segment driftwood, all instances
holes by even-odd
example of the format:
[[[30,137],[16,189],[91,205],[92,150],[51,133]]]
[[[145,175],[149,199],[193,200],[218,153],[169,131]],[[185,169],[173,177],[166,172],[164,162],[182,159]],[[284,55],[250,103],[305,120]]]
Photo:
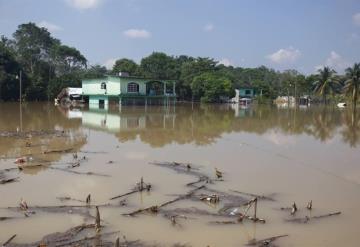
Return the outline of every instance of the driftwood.
[[[47,150],[43,152],[44,154],[59,153],[66,153],[70,152],[74,150],[74,148],[68,148],[64,149],[50,150]]]
[[[2,246],[4,246],[4,247],[8,245],[17,235],[15,234],[9,238],[6,242],[4,242]]]
[[[0,221],[4,221],[14,219],[20,218],[18,217],[11,217],[3,216],[5,217],[0,217]]]
[[[123,214],[123,215],[128,216],[134,216],[140,213],[147,212],[154,213],[158,213],[159,209],[168,205],[176,202],[182,200],[186,199],[192,196],[195,192],[204,188],[205,186],[203,185],[192,190],[186,194],[184,195],[182,195],[174,199],[163,203],[158,206],[159,205],[154,205],[143,209],[139,209],[130,213]]]
[[[4,184],[8,183],[17,182],[19,178],[20,177],[14,177],[16,178],[2,179],[0,180],[0,184]]]
[[[178,208],[166,210],[165,209],[161,209],[161,213],[162,213],[165,215],[172,215],[176,214],[183,215],[204,216],[219,217],[225,218],[223,217],[232,217],[234,216],[223,215],[219,215],[221,214],[211,212],[206,210],[197,208],[196,207],[193,207],[189,208]],[[188,218],[190,218],[189,216]]]
[[[322,215],[314,216],[309,217],[309,216],[302,217],[289,219],[285,220],[288,222],[301,223],[307,223],[312,220],[315,220],[329,217],[337,215],[339,215],[342,213],[339,211],[337,212],[335,212]]]
[[[132,191],[110,198],[110,200],[118,199],[119,198],[129,195],[146,190],[146,191],[150,191],[152,187],[151,184],[147,183],[146,184],[141,176],[141,180],[140,181]]]
[[[106,177],[110,177],[110,175],[98,173],[92,172],[81,172],[70,169],[55,167],[49,166],[48,168],[50,169],[57,170],[65,172],[68,172],[73,174],[82,175],[97,176]]]
[[[275,236],[260,240],[253,239],[249,241],[246,245],[247,246],[259,246],[257,247],[266,246],[273,246],[270,244],[280,238],[286,237],[289,235],[285,234],[287,235],[281,235]]]
[[[58,213],[73,214],[80,215],[86,218],[92,219],[96,218],[90,214],[90,209],[96,208],[96,206],[99,207],[121,207],[125,205],[126,204],[120,204],[116,205],[112,204],[105,204],[93,205],[87,204],[89,205],[71,205],[49,206],[31,206],[29,207],[25,210],[21,209],[22,212],[28,216],[29,216],[36,213],[35,212]],[[1,208],[15,211],[19,211],[19,207],[6,207],[8,208]],[[16,217],[3,217],[3,220],[9,220]]]
[[[262,200],[275,201],[272,197],[267,196],[263,195],[252,194],[252,193],[243,192],[236,190],[229,190],[232,192],[240,194],[247,196],[254,197],[258,198],[258,200]]]
[[[171,162],[150,162],[150,164],[154,165],[171,169],[177,172],[177,173],[191,175],[197,177],[203,181],[211,182],[212,181],[209,176],[200,172],[198,168],[197,168],[192,164],[187,163]],[[195,184],[199,182],[197,181],[196,181]]]
[[[74,227],[62,233],[53,233],[45,236],[39,241],[33,243],[25,244],[7,244],[6,247],[34,247],[45,246],[49,247],[76,246],[92,246],[113,247],[114,243],[111,241],[102,240],[105,238],[120,233],[116,231],[104,233],[97,233],[93,235],[89,236],[82,237],[82,235],[89,235],[82,232],[86,231],[90,234],[89,230],[94,229],[95,225],[93,224],[85,224],[78,226]],[[119,240],[119,246],[135,247],[146,246],[139,241],[130,241],[120,242]]]

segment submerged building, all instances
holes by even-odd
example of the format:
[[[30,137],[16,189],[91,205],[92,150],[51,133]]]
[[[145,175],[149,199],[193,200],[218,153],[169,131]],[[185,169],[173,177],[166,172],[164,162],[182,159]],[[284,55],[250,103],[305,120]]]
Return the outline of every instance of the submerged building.
[[[89,104],[91,106],[95,106],[107,108],[110,103],[117,103],[120,105],[149,105],[170,104],[176,102],[175,84],[175,80],[166,80],[145,78],[129,76],[128,74],[121,73],[117,76],[108,75],[101,78],[87,79],[82,80],[82,91],[83,97],[88,98]]]

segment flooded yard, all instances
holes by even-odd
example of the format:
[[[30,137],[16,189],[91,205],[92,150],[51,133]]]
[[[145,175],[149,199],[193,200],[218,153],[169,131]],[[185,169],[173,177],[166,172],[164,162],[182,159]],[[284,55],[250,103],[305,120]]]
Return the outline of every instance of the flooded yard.
[[[49,103],[25,103],[21,109],[17,103],[1,103],[0,108],[0,180],[5,181],[0,186],[0,244],[16,234],[8,246],[46,245],[51,246],[75,245],[80,243],[92,246],[111,246],[119,236],[120,246],[325,246],[359,246],[360,209],[360,114],[347,109],[318,106],[306,108],[277,108],[273,106],[255,106],[244,109],[233,105],[202,105],[180,104],[168,107],[156,106],[147,107],[135,106],[111,107],[107,109],[65,109],[56,107]],[[87,229],[75,230],[59,238],[52,236],[57,242],[48,242],[42,237],[57,232],[63,233],[82,224]],[[94,227],[96,211],[98,205],[101,218],[100,228]],[[28,208],[19,209],[20,201],[26,202]],[[89,193],[91,200],[85,202]],[[311,200],[311,209],[306,208]],[[297,210],[292,207],[295,201]]]

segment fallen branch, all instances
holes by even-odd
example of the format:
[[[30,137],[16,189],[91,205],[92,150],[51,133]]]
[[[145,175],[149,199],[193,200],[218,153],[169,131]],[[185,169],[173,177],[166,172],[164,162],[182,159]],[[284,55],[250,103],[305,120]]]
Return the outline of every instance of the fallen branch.
[[[69,148],[65,149],[51,150],[47,150],[42,153],[44,154],[59,153],[66,153],[70,152],[74,150],[74,148]]]
[[[110,177],[110,175],[98,173],[92,172],[81,172],[68,169],[64,168],[52,167],[47,167],[50,169],[57,170],[65,172],[68,172],[73,174],[82,175],[89,175],[105,177]]]
[[[140,181],[133,190],[124,194],[123,194],[110,198],[110,200],[118,199],[119,198],[129,195],[146,190],[146,191],[150,191],[152,187],[151,184],[147,183],[144,182],[143,177],[141,177]]]
[[[289,235],[285,234],[287,235],[281,235],[270,237],[265,239],[259,240],[254,239],[249,241],[246,245],[247,246],[268,246],[273,242],[280,238],[286,237]]]
[[[307,223],[312,220],[316,219],[320,219],[337,215],[340,215],[341,213],[339,210],[338,212],[330,213],[322,215],[314,216],[310,216],[312,217],[307,216],[299,218],[288,219],[286,220],[287,222],[302,223]]]
[[[195,167],[191,164],[187,163],[171,162],[152,162],[148,163],[150,164],[162,167],[169,168],[177,172],[178,173],[186,174],[194,176],[205,179],[210,182],[211,181],[213,181],[207,175],[200,172],[199,173],[199,169]]]
[[[2,246],[4,246],[4,247],[8,245],[17,235],[15,234],[9,238]]]
[[[0,184],[4,184],[8,183],[17,182],[19,178],[20,177],[18,177],[14,178],[4,179],[0,180]]]
[[[134,216],[137,214],[144,212],[157,213],[159,209],[168,205],[176,202],[182,200],[186,199],[192,196],[195,192],[204,188],[205,187],[204,185],[199,187],[198,187],[184,195],[182,195],[174,199],[163,203],[158,206],[156,205],[151,206],[143,209],[139,209],[130,213],[124,214],[122,215],[129,216]]]
[[[259,199],[260,200],[264,200],[275,201],[272,197],[264,196],[265,195],[260,195],[244,192],[243,192],[235,190],[229,190],[232,192],[248,196],[253,197],[255,197]]]

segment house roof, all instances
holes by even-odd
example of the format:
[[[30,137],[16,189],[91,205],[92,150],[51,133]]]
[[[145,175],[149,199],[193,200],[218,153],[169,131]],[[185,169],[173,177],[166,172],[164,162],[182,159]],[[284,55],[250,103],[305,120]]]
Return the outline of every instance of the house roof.
[[[153,81],[177,81],[174,79],[165,79],[153,78],[149,78],[138,76],[126,76],[112,75],[108,74],[110,75],[104,75],[107,77],[114,77],[127,79],[131,78],[129,79],[139,79]]]

